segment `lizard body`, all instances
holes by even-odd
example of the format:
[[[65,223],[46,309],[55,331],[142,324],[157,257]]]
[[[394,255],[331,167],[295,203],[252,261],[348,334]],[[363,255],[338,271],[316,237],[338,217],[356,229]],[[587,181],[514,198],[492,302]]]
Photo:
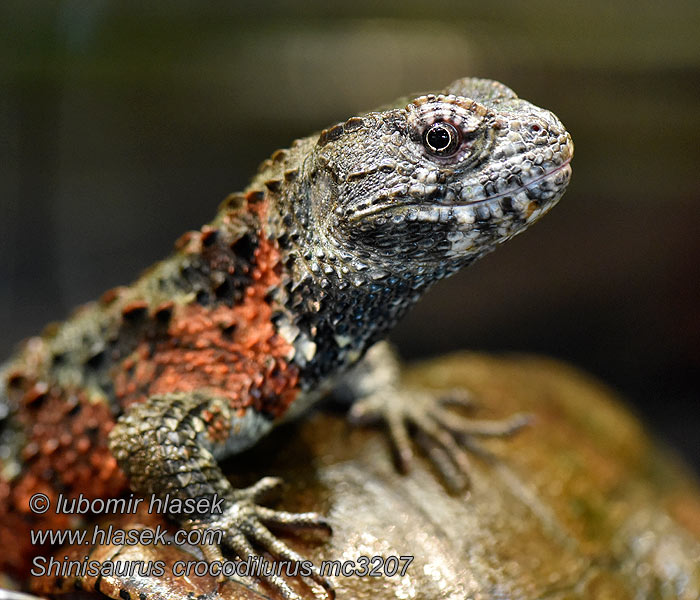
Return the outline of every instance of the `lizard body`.
[[[302,411],[333,388],[343,387],[365,404],[367,414],[384,414],[406,458],[404,420],[430,429],[406,393],[407,408],[387,410],[387,406],[403,406],[390,356],[379,342],[432,284],[479,258],[533,223],[558,201],[568,184],[573,146],[569,135],[554,114],[520,99],[506,86],[486,80],[463,78],[439,93],[397,101],[396,105],[349,119],[271,155],[244,192],[229,196],[212,222],[181,237],[172,256],[148,269],[132,286],[114,289],[25,344],[0,374],[0,546],[17,549],[0,559],[1,570],[23,574],[35,548],[29,547],[29,527],[68,527],[67,515],[33,515],[27,505],[32,493],[93,498],[118,495],[130,487],[138,493],[183,498],[221,496],[227,500],[224,515],[204,514],[188,521],[170,514],[180,525],[222,527],[230,531],[225,546],[243,558],[255,552],[251,542],[286,560],[300,558],[267,531],[265,524],[312,526],[324,523],[318,515],[282,513],[256,505],[255,499],[272,484],[268,478],[246,490],[234,490],[219,469],[215,459],[247,449],[282,420]],[[297,597],[282,579],[268,580],[285,598]],[[205,548],[209,560],[221,556],[221,548]],[[512,424],[488,431],[511,431]]]

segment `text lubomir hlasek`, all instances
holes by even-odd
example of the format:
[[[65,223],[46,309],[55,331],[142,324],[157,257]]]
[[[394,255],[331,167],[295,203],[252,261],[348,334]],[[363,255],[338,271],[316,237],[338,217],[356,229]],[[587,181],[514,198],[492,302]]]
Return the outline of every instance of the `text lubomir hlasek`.
[[[55,514],[135,514],[145,499],[141,497],[136,497],[132,494],[127,498],[114,498],[104,499],[100,498],[88,499],[81,494],[76,498],[67,498],[60,493],[55,505]],[[167,494],[161,498],[152,495],[149,500],[147,512],[152,513],[171,515],[180,514],[222,514],[224,498],[216,495],[181,499]]]

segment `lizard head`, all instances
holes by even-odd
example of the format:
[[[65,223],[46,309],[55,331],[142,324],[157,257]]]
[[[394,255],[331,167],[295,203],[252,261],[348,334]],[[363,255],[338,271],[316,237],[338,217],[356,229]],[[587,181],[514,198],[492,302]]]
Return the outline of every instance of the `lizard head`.
[[[435,280],[473,261],[534,223],[560,199],[570,179],[573,148],[571,137],[554,114],[517,97],[512,90],[494,81],[469,78],[456,81],[441,92],[401,100],[389,107],[357,117],[322,131],[309,156],[312,207],[313,220],[329,246],[343,257],[345,264],[352,263],[381,274],[403,268]]]

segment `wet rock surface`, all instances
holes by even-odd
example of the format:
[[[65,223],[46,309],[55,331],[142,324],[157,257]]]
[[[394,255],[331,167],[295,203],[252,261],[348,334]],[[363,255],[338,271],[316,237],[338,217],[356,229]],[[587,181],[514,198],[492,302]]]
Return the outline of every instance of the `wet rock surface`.
[[[384,557],[373,564],[392,570],[388,556],[414,556],[403,576],[333,577],[338,599],[588,599],[697,599],[700,595],[700,492],[696,483],[670,453],[659,446],[608,388],[573,368],[551,360],[529,356],[501,357],[462,353],[407,368],[406,378],[418,385],[436,389],[468,388],[479,401],[473,415],[480,418],[498,418],[525,411],[535,416],[534,424],[510,439],[489,439],[478,442],[488,455],[472,454],[471,491],[450,495],[427,460],[418,455],[411,473],[401,476],[394,467],[388,439],[377,429],[359,429],[348,425],[342,414],[320,410],[308,418],[286,425],[259,446],[223,464],[236,486],[250,484],[262,475],[282,476],[286,483],[281,499],[271,504],[293,511],[315,510],[327,514],[335,532],[330,538],[280,533],[289,544],[318,565],[324,560],[355,561],[361,556]],[[220,587],[213,578],[102,580],[99,589],[116,597],[126,584],[132,596],[183,598],[257,598],[257,591],[232,581]],[[102,548],[102,555],[121,556],[122,560],[194,560],[185,547]],[[153,518],[143,514],[127,517],[120,526],[153,525]],[[39,592],[56,583],[47,579],[35,581]],[[311,598],[314,592],[299,582],[295,589]],[[70,581],[62,583],[66,593],[75,594]],[[83,585],[82,597],[90,596],[90,585]]]

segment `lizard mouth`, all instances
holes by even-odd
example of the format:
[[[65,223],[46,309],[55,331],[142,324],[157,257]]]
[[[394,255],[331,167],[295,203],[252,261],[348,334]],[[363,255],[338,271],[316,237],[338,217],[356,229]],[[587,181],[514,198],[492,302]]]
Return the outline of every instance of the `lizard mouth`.
[[[505,198],[516,198],[524,195],[538,185],[559,175],[563,176],[561,182],[557,185],[558,191],[557,196],[561,195],[566,186],[571,170],[570,163],[572,158],[570,155],[562,164],[516,187],[489,196],[466,202],[438,203],[428,205],[415,202],[412,198],[402,203],[400,198],[394,198],[394,202],[377,204],[356,212],[351,216],[350,221],[355,222],[376,215],[387,212],[401,212],[405,213],[412,211],[413,215],[405,215],[407,220],[428,221],[445,221],[455,216],[455,213],[468,208],[473,209],[480,206],[496,203]]]
[[[543,181],[565,170],[571,171],[570,165],[571,157],[565,160],[561,165],[515,188],[484,198],[457,205],[460,206],[470,206],[482,204],[508,196],[515,195],[530,188],[538,183]]]

